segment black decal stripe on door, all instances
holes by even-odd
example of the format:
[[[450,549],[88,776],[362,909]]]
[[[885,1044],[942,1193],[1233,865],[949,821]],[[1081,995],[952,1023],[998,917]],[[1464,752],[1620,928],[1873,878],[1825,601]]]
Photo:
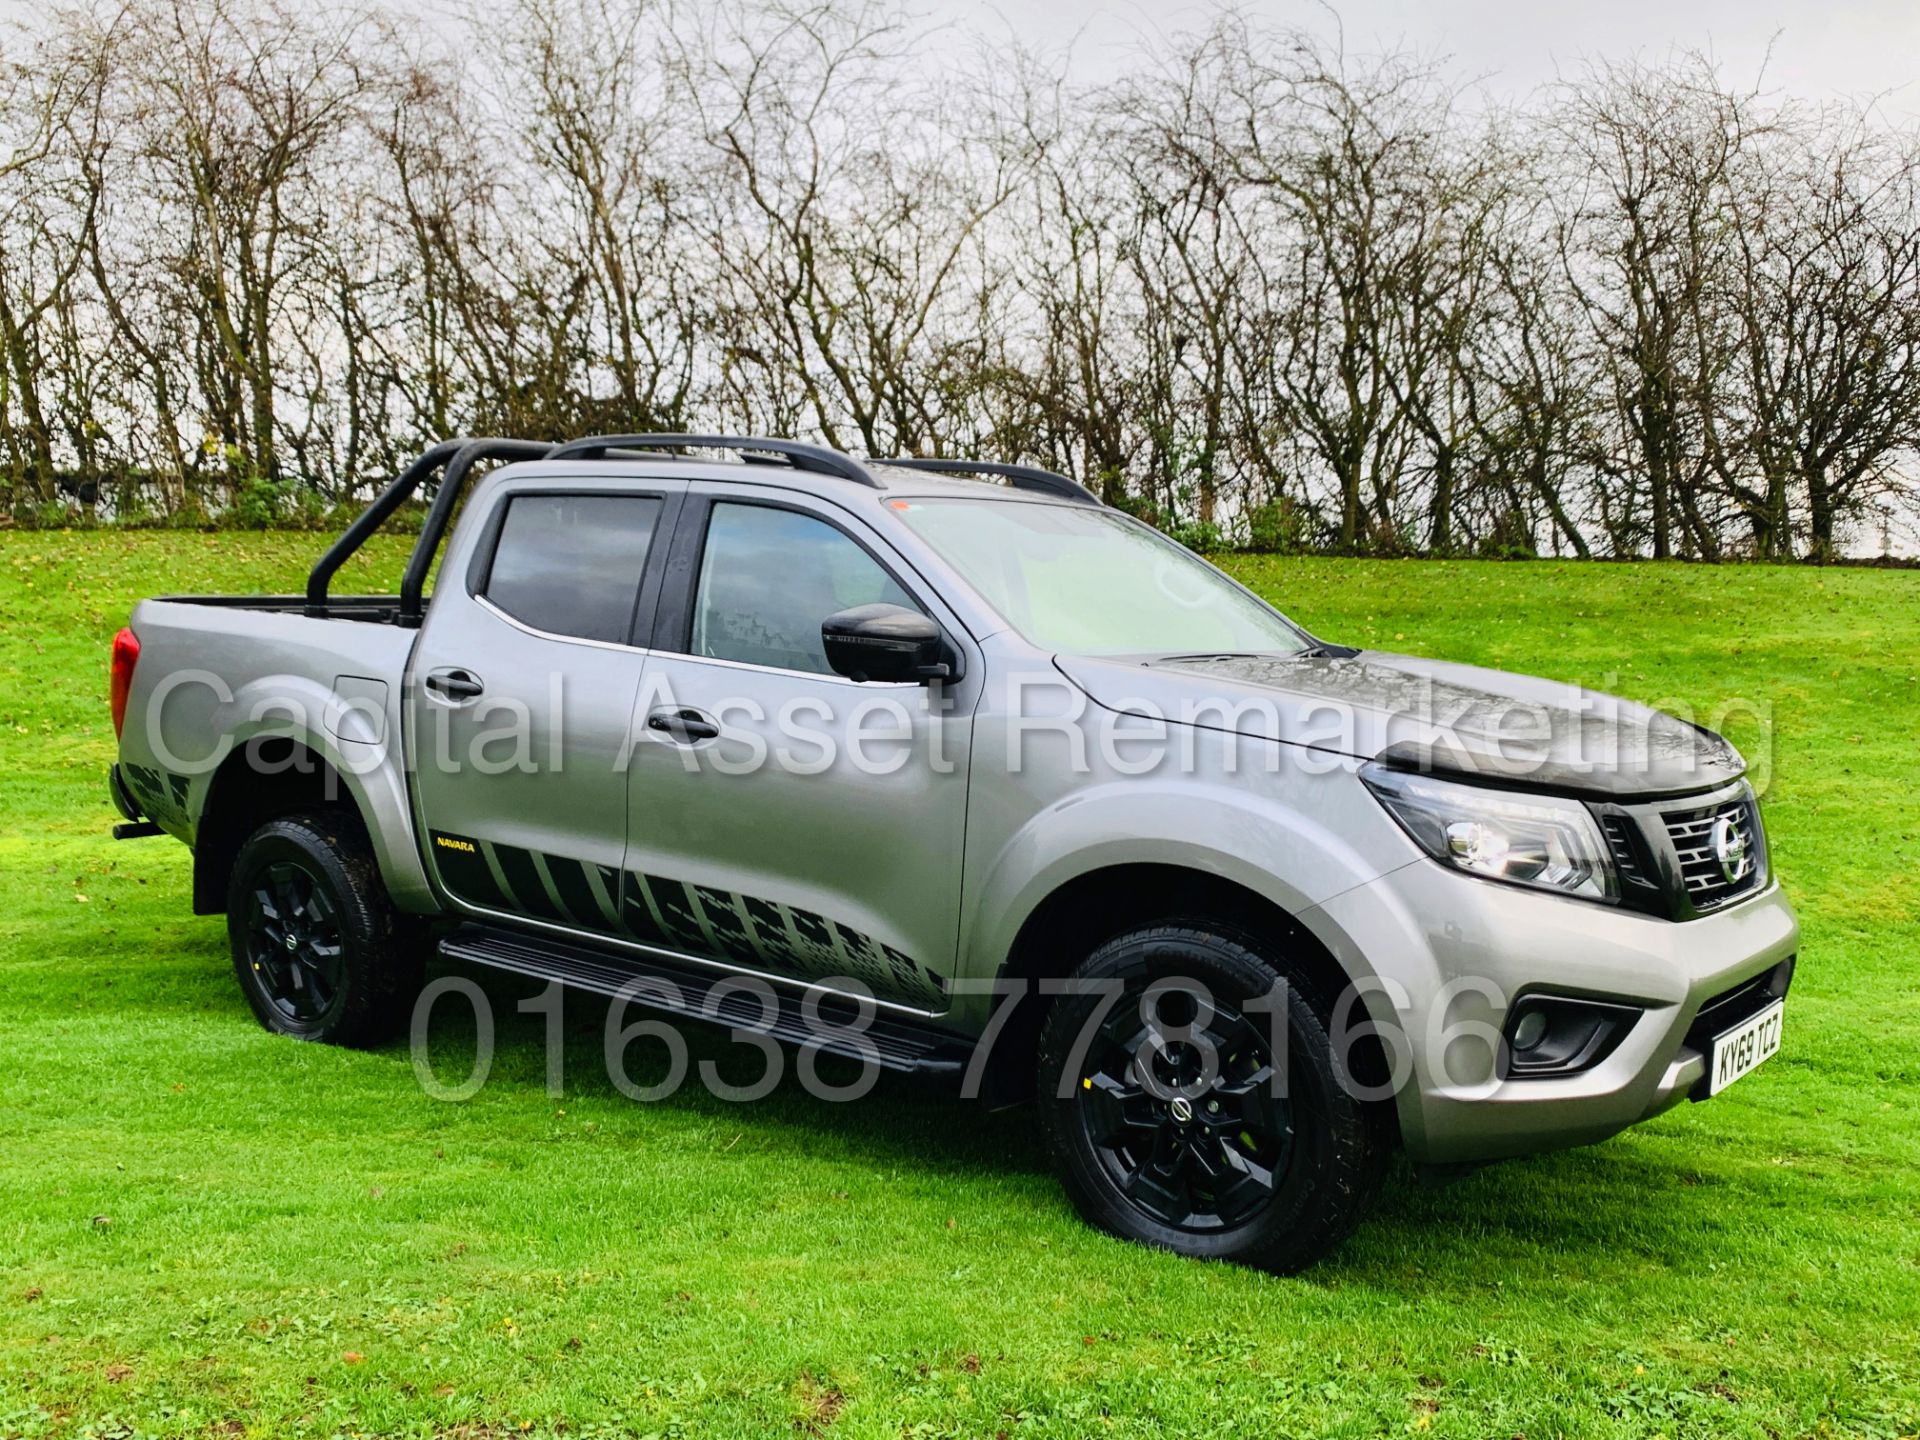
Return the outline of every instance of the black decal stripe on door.
[[[889,968],[872,941],[864,933],[837,922],[830,922],[840,938],[840,949],[845,961],[845,973],[861,981],[877,994],[891,993],[896,989]]]
[[[512,908],[495,880],[493,872],[476,841],[468,837],[442,832],[430,831],[430,846],[436,869],[445,887],[458,899],[481,908],[506,909]]]
[[[731,894],[693,885],[692,890],[709,930],[724,956],[739,964],[758,967],[762,962],[749,937]]]
[[[562,924],[570,923],[567,918],[552,901],[536,867],[532,854],[525,849],[495,842],[490,847],[505,877],[515,902],[515,907],[523,913]]]
[[[885,957],[895,977],[894,989],[898,994],[906,996],[922,996],[932,988],[934,994],[938,995],[938,987],[929,987],[927,974],[902,952],[881,942],[875,942]]]
[[[787,907],[795,940],[791,955],[795,968],[812,977],[827,977],[841,970],[839,955],[829,922],[822,917],[802,909]]]
[[[945,995],[945,981],[904,953],[848,925],[800,908],[636,871],[624,872],[587,862],[501,844],[475,842],[434,832],[435,855],[444,883],[464,900],[488,908],[515,910],[576,928],[625,934],[643,944],[713,958],[723,958],[741,966],[791,971],[811,979],[851,976],[877,995],[936,1003]]]
[[[789,933],[785,916],[778,905],[756,897],[742,896],[740,900],[747,919],[749,933],[769,964],[783,968],[798,968],[794,954],[794,943]]]
[[[692,954],[711,954],[712,947],[684,882],[642,875],[641,880],[646,885],[670,944]]]
[[[585,871],[585,862],[545,853],[540,857],[566,912],[579,927],[594,930],[606,930],[608,924]]]
[[[595,864],[582,864],[604,920],[604,928],[616,932],[620,927],[620,916],[622,885],[622,872],[611,867]]]
[[[630,871],[622,894],[621,913],[624,926],[635,938],[644,943],[673,949],[673,943],[655,914],[649,894],[647,877]]]

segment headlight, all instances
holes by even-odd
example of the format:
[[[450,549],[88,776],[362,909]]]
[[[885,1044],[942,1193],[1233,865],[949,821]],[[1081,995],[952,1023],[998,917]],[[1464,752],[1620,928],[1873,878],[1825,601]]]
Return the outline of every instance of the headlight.
[[[1436,859],[1468,873],[1592,899],[1616,899],[1619,884],[1604,838],[1588,809],[1577,801],[1471,786],[1369,764],[1359,773],[1374,795],[1420,846]]]

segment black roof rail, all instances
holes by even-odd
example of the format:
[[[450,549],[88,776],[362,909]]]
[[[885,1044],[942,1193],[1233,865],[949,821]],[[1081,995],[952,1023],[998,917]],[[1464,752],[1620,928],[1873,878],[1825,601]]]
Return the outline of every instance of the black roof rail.
[[[656,433],[594,436],[566,442],[554,448],[549,458],[602,458],[612,451],[675,450],[690,448],[711,448],[739,451],[751,464],[763,456],[780,457],[796,470],[835,476],[877,489],[885,488],[863,465],[844,453],[825,447],[762,437],[698,435]]]
[[[965,475],[972,474],[992,475],[1007,479],[1014,488],[1049,494],[1097,506],[1103,503],[1091,490],[1068,477],[1039,468],[991,462],[908,457],[873,462],[892,467]]]

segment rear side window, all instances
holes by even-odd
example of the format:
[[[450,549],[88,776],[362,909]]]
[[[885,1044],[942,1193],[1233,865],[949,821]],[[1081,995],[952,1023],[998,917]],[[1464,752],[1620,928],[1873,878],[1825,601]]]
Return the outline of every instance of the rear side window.
[[[641,580],[661,508],[659,497],[607,495],[537,495],[513,496],[502,523],[485,590],[487,600],[527,626],[556,634],[615,643],[627,643]]]

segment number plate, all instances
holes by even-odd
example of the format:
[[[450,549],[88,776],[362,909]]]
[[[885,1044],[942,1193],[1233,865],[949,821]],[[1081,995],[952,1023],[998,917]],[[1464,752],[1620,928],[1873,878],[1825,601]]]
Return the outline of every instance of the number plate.
[[[1709,1057],[1709,1095],[1716,1094],[1746,1075],[1777,1053],[1781,1040],[1784,1001],[1775,1001],[1764,1010],[1714,1039]]]

